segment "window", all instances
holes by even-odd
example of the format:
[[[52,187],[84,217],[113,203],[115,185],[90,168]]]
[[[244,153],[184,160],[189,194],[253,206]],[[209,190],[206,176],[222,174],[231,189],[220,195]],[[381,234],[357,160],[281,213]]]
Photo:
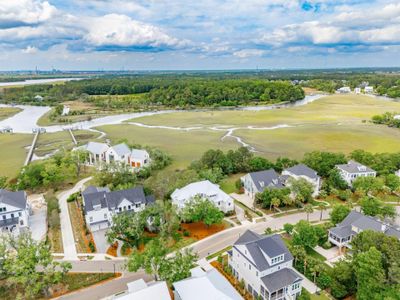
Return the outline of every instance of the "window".
[[[128,205],[128,210],[130,210],[131,209],[131,205]]]
[[[104,214],[104,219],[107,219],[107,213]]]
[[[3,215],[3,220],[5,220],[6,219],[6,215]]]
[[[20,220],[20,225],[23,226],[24,224],[23,220]]]
[[[292,285],[292,290],[295,290],[299,288],[300,287],[300,283],[296,283]]]
[[[12,212],[11,217],[12,218],[14,218],[14,214]]]
[[[120,208],[119,206],[119,212],[123,211],[122,210],[121,206]]]
[[[22,214],[20,211],[18,214],[21,218]]]
[[[249,263],[249,270],[251,270],[251,265]]]
[[[93,222],[93,217],[90,217],[89,220],[91,222]]]
[[[271,259],[272,265],[273,265],[282,261],[283,261],[284,257],[283,253],[282,255],[275,257]]]

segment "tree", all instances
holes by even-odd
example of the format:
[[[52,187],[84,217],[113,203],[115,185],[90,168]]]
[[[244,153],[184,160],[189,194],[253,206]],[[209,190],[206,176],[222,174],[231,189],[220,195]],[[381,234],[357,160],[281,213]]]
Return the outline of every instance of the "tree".
[[[312,200],[312,196],[314,189],[313,185],[305,179],[303,178],[298,179],[290,178],[289,181],[290,188],[291,192],[295,195],[296,200],[300,202],[308,202]]]
[[[379,296],[385,285],[385,279],[384,270],[382,264],[382,254],[375,247],[371,247],[370,249],[365,252],[359,254],[355,259],[355,272],[357,280],[357,299],[365,300],[370,299],[380,299]]]
[[[307,221],[301,220],[296,224],[293,236],[293,245],[300,245],[306,248],[313,248],[317,245],[318,239],[313,226]]]
[[[147,243],[143,252],[139,252],[138,250],[134,250],[130,256],[127,265],[128,271],[133,272],[137,272],[142,267],[148,275],[153,275],[155,280],[159,280],[160,276],[160,270],[162,270],[162,266],[165,262],[165,257],[168,251],[168,249],[164,243],[160,239],[156,238]]]
[[[280,199],[275,197],[275,199],[274,197],[271,201],[270,211],[272,208],[273,207],[276,211],[277,209],[280,205],[281,204],[281,200]]]
[[[301,245],[293,245],[290,249],[290,251],[294,258],[294,264],[297,265],[297,262],[300,261],[304,260],[307,254],[303,246]]]
[[[190,277],[191,273],[191,269],[195,266],[195,262],[198,257],[195,253],[194,255],[189,247],[184,250],[178,251],[174,256],[165,259],[161,265],[160,272],[160,278],[170,283],[176,282],[184,279]]]
[[[76,177],[78,177],[79,178],[81,171],[82,166],[84,166],[88,159],[88,151],[80,149],[78,149],[76,150],[71,152],[71,159],[72,161],[75,165],[76,173]]]
[[[318,204],[318,208],[320,211],[320,219],[318,220],[322,221],[323,213],[323,211],[327,209],[326,205],[324,203],[320,202]]]
[[[352,261],[350,260],[339,260],[330,271],[330,275],[332,279],[331,290],[332,295],[336,298],[343,298],[348,295],[351,295],[355,293],[357,289],[357,283]]]
[[[335,169],[335,165],[347,163],[346,159],[345,154],[328,152],[314,151],[315,152],[306,153],[304,156],[303,163],[315,170],[316,170],[319,175],[324,177],[328,177],[332,169]]]
[[[292,234],[294,227],[294,225],[289,223],[285,223],[283,226],[284,231],[288,234]]]
[[[396,211],[394,207],[393,206],[384,204],[382,201],[375,197],[365,197],[360,201],[360,205],[363,213],[367,215],[374,216],[380,216],[383,218],[388,217],[392,218],[396,216]]]
[[[330,214],[331,222],[335,225],[343,221],[351,211],[350,208],[344,205],[343,205],[338,204],[334,205],[332,210]]]
[[[249,163],[250,171],[253,172],[270,169],[274,167],[274,164],[270,161],[262,157],[256,156],[249,160]]]
[[[304,211],[306,212],[307,216],[307,221],[309,221],[309,216],[311,212],[312,214],[314,210],[312,205],[311,204],[307,204],[306,206],[305,204]]]
[[[285,203],[287,202],[286,198],[289,197],[290,193],[290,189],[288,188],[274,189],[267,188],[261,193],[256,194],[256,202],[261,203],[262,207],[267,208],[269,207],[271,210],[272,206],[272,199],[275,198],[280,199],[281,203]]]
[[[345,181],[344,180],[341,176],[338,169],[334,168],[328,172],[328,176],[325,182],[327,182],[325,184],[330,188],[328,189],[333,189],[331,188],[342,190],[346,189],[348,186],[347,182]]]
[[[395,191],[400,188],[400,177],[394,174],[388,174],[385,178],[385,185],[390,188],[391,191]]]
[[[366,177],[359,177],[354,180],[352,184],[353,188],[356,190],[361,190],[365,192],[367,194],[370,192],[378,192],[383,190],[384,184],[383,180],[381,178],[377,177],[368,176]]]
[[[182,219],[187,222],[197,222],[202,221],[208,226],[221,223],[224,217],[224,215],[210,200],[202,198],[200,196],[196,196],[186,204],[181,213]]]
[[[50,297],[50,288],[60,282],[64,276],[72,267],[70,263],[61,263],[53,261],[53,257],[50,251],[50,247],[44,242],[39,242],[34,241],[29,233],[22,233],[17,237],[13,237],[9,236],[1,241],[3,251],[2,262],[8,283],[24,287],[23,289],[19,289],[24,299],[36,298],[43,295],[46,297]]]
[[[135,213],[129,212],[124,212],[119,214],[114,215],[112,225],[109,229],[106,234],[107,239],[110,244],[114,244],[115,240],[119,240],[127,243],[132,247],[137,247],[141,238],[142,238],[147,220],[143,216],[145,215],[140,212]]]

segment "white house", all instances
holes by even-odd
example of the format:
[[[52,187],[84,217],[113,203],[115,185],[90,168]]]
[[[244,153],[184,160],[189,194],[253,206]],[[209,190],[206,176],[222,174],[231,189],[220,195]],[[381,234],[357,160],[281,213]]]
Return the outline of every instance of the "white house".
[[[360,87],[356,87],[354,90],[355,95],[356,94],[360,94],[361,92],[361,88]]]
[[[339,93],[350,93],[351,91],[350,87],[346,86],[340,88],[336,91]]]
[[[36,95],[34,98],[34,100],[38,102],[41,102],[45,99],[40,95]]]
[[[400,230],[390,225],[385,223],[378,219],[370,216],[367,216],[359,212],[352,210],[342,222],[338,224],[334,227],[329,230],[328,240],[333,244],[340,248],[344,247],[351,248],[350,244],[354,236],[363,231],[364,230],[371,230],[384,233],[389,236],[393,236],[400,239]]]
[[[207,180],[192,183],[180,189],[176,189],[171,195],[172,202],[180,209],[181,209],[190,201],[196,196],[201,196],[199,197],[205,198],[214,203],[222,212],[226,213],[230,211],[234,210],[234,206],[233,199],[227,194],[220,189],[219,185],[214,184]]]
[[[89,226],[92,231],[95,231],[108,228],[112,223],[112,217],[116,214],[124,212],[137,212],[143,210],[148,205],[152,205],[155,201],[154,196],[145,196],[144,191],[142,187],[138,187],[130,189],[111,192],[108,188],[101,188],[90,186],[82,192],[82,194],[86,224]]]
[[[89,157],[88,164],[102,166],[100,165],[104,163],[108,164],[113,163],[118,163],[130,166],[132,169],[137,170],[143,167],[148,167],[151,161],[149,153],[145,150],[139,149],[130,149],[125,143],[117,144],[119,145],[109,146],[108,144],[95,142],[90,142],[83,146],[74,149],[83,149],[89,152]]]
[[[29,228],[29,224],[30,208],[28,203],[26,194],[24,191],[20,191],[14,192],[0,189],[0,230],[10,232],[17,235],[22,231]]]
[[[365,86],[364,91],[365,93],[369,94],[373,93],[374,89],[372,86]]]
[[[160,281],[147,283],[142,279],[138,279],[138,280],[131,282],[127,284],[128,288],[127,292],[120,295],[114,297],[113,299],[124,300],[171,300],[171,296],[166,282],[164,281]]]
[[[292,300],[297,298],[301,293],[302,282],[303,278],[293,268],[293,257],[285,245],[280,236],[276,234],[265,236],[260,235],[252,231],[248,230],[234,243],[232,250],[228,252],[228,263],[232,270],[234,276],[240,281],[244,281],[246,289],[257,299],[257,297],[266,300]]]
[[[311,183],[314,188],[313,195],[315,198],[319,193],[319,192],[321,184],[321,179],[318,175],[316,171],[303,164],[299,164],[292,167],[283,170],[281,178],[282,182],[284,182],[285,186],[290,186],[290,178],[293,178],[297,180],[301,178],[305,179],[306,180],[310,183]]]
[[[349,186],[352,186],[353,181],[357,178],[360,177],[365,177],[369,176],[376,177],[376,171],[355,161],[351,160],[346,164],[338,165],[336,165],[337,170],[338,169],[343,180],[346,181]]]
[[[233,287],[216,269],[212,268],[210,270],[206,271],[199,267],[197,267],[191,270],[191,277],[177,282],[173,283],[175,300],[205,300],[203,299],[212,300],[241,300],[243,299],[237,291]]]
[[[253,199],[255,199],[255,194],[263,192],[267,188],[283,188],[284,186],[278,173],[272,169],[267,170],[249,173],[240,178],[243,185],[245,194],[249,196]]]
[[[69,115],[70,111],[70,107],[65,105],[64,104],[63,108],[62,114],[60,115],[65,116]]]

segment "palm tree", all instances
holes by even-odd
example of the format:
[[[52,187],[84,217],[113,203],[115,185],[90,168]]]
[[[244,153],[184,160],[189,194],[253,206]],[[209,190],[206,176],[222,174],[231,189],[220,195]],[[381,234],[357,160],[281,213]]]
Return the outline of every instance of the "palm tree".
[[[314,263],[314,264],[311,269],[311,270],[313,274],[313,281],[315,285],[316,282],[316,278],[317,274],[321,273],[323,271],[324,267],[324,266],[320,261],[316,260]]]
[[[306,256],[306,252],[303,246],[298,245],[294,245],[296,246],[291,247],[291,254],[293,255],[295,262],[295,266],[297,263],[297,261],[304,259]]]
[[[305,204],[304,210],[307,214],[307,221],[309,221],[309,216],[311,212],[312,214],[314,210],[311,204],[307,204],[306,206]]]
[[[320,202],[318,205],[318,209],[320,210],[320,221],[322,220],[323,214],[323,210],[326,210],[326,205],[324,203]]]

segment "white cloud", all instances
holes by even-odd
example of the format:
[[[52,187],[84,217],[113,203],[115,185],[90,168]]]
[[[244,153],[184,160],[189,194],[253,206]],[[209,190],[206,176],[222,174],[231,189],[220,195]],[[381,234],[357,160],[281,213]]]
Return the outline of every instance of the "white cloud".
[[[111,46],[128,47],[134,46],[167,47],[178,47],[183,46],[183,43],[177,39],[170,36],[157,27],[134,20],[125,15],[113,14],[109,14],[101,17],[89,18],[83,22],[85,27],[86,27],[87,31],[83,38],[89,45],[98,46]]]
[[[47,1],[35,0],[0,0],[0,27],[6,27],[14,25],[23,24],[37,24],[48,20],[53,17],[58,10]]]
[[[35,47],[31,46],[27,46],[26,48],[22,50],[23,53],[28,54],[36,54],[38,51],[39,50]]]
[[[237,51],[233,52],[233,55],[240,58],[257,57],[263,56],[266,52],[266,51],[258,49],[244,49]]]

